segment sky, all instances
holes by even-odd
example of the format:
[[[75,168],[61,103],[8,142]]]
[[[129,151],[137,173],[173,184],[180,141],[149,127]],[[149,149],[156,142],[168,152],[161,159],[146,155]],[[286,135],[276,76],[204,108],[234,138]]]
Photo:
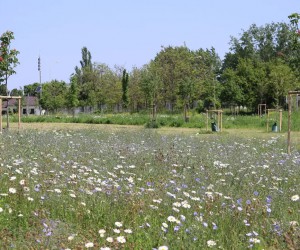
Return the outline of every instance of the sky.
[[[10,90],[40,81],[38,67],[38,58],[41,57],[41,83],[47,82],[55,79],[69,83],[70,76],[76,66],[80,66],[81,50],[84,46],[91,52],[92,62],[108,64],[112,69],[116,65],[124,67],[129,71],[134,67],[141,67],[151,61],[161,50],[162,46],[181,46],[186,45],[190,50],[207,49],[214,48],[222,60],[230,47],[229,43],[232,36],[238,38],[241,33],[249,29],[251,25],[255,24],[260,27],[273,22],[289,22],[288,16],[293,13],[300,13],[300,7],[299,0],[194,0],[62,0],[0,0],[0,35],[8,30],[14,32],[15,39],[11,42],[11,48],[17,49],[20,53],[18,57],[20,63],[15,69],[17,73],[9,77],[7,86]]]

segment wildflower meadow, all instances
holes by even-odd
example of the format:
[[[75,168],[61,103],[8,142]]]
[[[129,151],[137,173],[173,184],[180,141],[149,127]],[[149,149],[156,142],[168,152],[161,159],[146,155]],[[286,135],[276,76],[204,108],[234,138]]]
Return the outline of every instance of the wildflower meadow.
[[[300,153],[295,148],[290,155],[286,154],[286,142],[281,134],[270,134],[266,137],[242,137],[225,134],[162,134],[152,129],[138,128],[134,130],[119,129],[115,131],[100,129],[25,130],[20,132],[5,132],[0,137],[1,154],[0,159],[0,243],[1,249],[152,249],[158,250],[173,249],[300,249]]]

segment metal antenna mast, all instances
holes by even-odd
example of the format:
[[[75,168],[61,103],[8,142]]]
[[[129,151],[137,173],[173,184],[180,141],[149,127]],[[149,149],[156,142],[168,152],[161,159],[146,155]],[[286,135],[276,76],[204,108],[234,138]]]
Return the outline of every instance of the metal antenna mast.
[[[41,85],[41,60],[39,55],[38,60],[38,65],[39,77],[39,81]]]

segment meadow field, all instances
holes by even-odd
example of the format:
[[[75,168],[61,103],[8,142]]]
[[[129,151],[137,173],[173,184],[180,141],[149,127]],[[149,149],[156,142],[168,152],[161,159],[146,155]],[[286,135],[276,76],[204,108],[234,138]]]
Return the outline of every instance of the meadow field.
[[[300,249],[300,166],[299,133],[294,132],[292,150],[290,155],[286,153],[286,133],[269,133],[259,130],[226,130],[222,133],[201,133],[199,129],[175,128],[146,129],[142,126],[122,126],[90,124],[24,123],[19,134],[14,123],[11,129],[0,135],[1,152],[0,157],[0,249],[174,249]]]

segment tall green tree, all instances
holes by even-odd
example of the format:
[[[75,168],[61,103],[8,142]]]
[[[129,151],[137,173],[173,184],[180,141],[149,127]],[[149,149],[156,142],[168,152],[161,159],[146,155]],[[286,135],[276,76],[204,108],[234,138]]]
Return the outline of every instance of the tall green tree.
[[[37,83],[30,84],[28,85],[24,85],[24,95],[27,96],[27,95],[32,96],[38,96],[38,91],[37,93],[38,88],[40,85],[40,84],[36,82]]]
[[[269,65],[268,89],[269,102],[271,103],[271,106],[275,108],[279,108],[284,107],[286,100],[286,96],[288,95],[288,91],[298,89],[300,86],[294,73],[290,67],[286,64],[279,62],[281,61],[276,61]]]
[[[70,79],[70,85],[67,93],[66,100],[66,104],[68,108],[72,109],[73,117],[75,116],[75,108],[78,107],[79,103],[78,96],[78,90],[77,79],[73,74]]]
[[[11,96],[23,96],[23,91],[24,90],[15,88],[11,90]]]
[[[159,104],[163,101],[163,97],[162,92],[163,84],[158,72],[157,65],[153,62],[155,61],[152,61],[148,64],[143,66],[141,73],[141,77],[140,88],[144,95],[145,104],[146,108],[151,108],[152,120],[156,120],[156,115]]]
[[[83,47],[82,50],[82,60],[80,61],[81,67],[81,69],[90,70],[92,70],[93,65],[92,64],[92,57],[90,51],[86,48],[88,47]]]
[[[129,76],[127,72],[126,73],[126,69],[123,70],[122,81],[122,100],[123,108],[127,109],[128,105],[128,84]]]
[[[220,107],[220,103],[219,98],[221,92],[221,88],[219,80],[220,71],[221,67],[221,61],[219,57],[214,48],[209,49],[211,50],[206,49],[204,52],[203,49],[201,55],[201,59],[203,62],[201,67],[201,71],[202,79],[201,77],[202,85],[202,89],[201,98],[204,102],[204,107],[207,109],[211,108],[216,109]]]
[[[183,46],[179,47],[173,47],[169,46],[167,47],[163,47],[161,51],[157,54],[154,60],[153,59],[156,69],[157,73],[158,73],[163,83],[162,95],[165,103],[165,108],[167,104],[172,112],[176,106],[178,99],[178,84],[181,80],[183,76],[187,74],[187,71],[189,71],[190,59],[191,56],[187,47]]]
[[[223,88],[222,95],[222,101],[229,102],[245,106],[254,111],[259,103],[266,103],[268,107],[283,105],[284,93],[281,88],[289,88],[290,84],[288,79],[295,79],[295,74],[298,75],[297,60],[294,59],[300,57],[292,51],[291,32],[291,26],[284,23],[272,23],[259,27],[254,24],[247,30],[243,32],[239,38],[231,38],[231,43],[230,52],[225,55],[222,71],[222,84]],[[276,67],[282,69],[284,75],[274,74],[269,73]],[[228,90],[230,87],[237,91],[237,95],[232,91]],[[273,79],[276,75],[277,80]],[[233,99],[229,100],[230,95]],[[273,91],[276,89],[281,91]],[[288,67],[292,70],[287,70]]]
[[[2,95],[8,95],[8,77],[16,73],[14,69],[19,63],[17,56],[20,52],[15,49],[10,48],[12,40],[14,40],[14,33],[11,31],[7,31],[1,35],[0,38],[0,85],[4,83],[5,88],[1,87],[0,90]],[[8,107],[9,101],[7,98],[7,110],[6,114],[7,126],[7,130],[9,127],[9,116]]]
[[[54,80],[50,82],[48,82],[43,84],[43,92],[42,96],[40,100],[40,103],[43,109],[48,110],[46,111],[56,112],[60,109],[66,107],[66,101],[67,85],[64,81],[60,81]]]
[[[6,87],[6,95],[8,91],[7,80],[8,82],[8,77],[16,73],[14,69],[19,63],[17,56],[20,52],[15,49],[10,48],[12,40],[14,40],[14,33],[11,31],[7,31],[1,35],[0,38],[0,84],[4,82],[4,83]]]
[[[297,77],[300,77],[300,31],[299,27],[300,15],[299,13],[294,13],[290,15],[289,16],[290,22],[292,27],[289,34],[290,36],[291,44],[291,48],[290,50],[291,56],[289,59],[290,64],[293,69],[296,73]]]
[[[227,68],[223,73],[221,77],[222,79],[222,83],[221,100],[225,106],[229,107],[236,106],[240,106],[244,104],[245,103],[243,91],[241,84],[239,83],[240,79],[234,70],[230,68]]]
[[[79,97],[80,105],[83,106],[95,106],[97,102],[96,97],[95,91],[96,89],[98,77],[97,72],[94,71],[93,64],[91,60],[92,58],[91,54],[87,47],[83,47],[81,50],[82,60],[80,60],[80,63],[81,67],[76,66],[75,69],[75,75],[74,75],[77,79],[78,86],[79,92]]]
[[[136,112],[140,110],[141,109],[146,107],[145,99],[143,97],[143,93],[141,87],[142,76],[142,72],[143,68],[141,68],[133,67],[130,73],[129,81],[128,86],[128,96],[129,104],[131,111],[132,112]]]
[[[292,33],[292,37],[291,35],[293,47],[296,48],[300,46],[300,42],[299,44],[300,38],[300,32],[299,28],[300,14],[298,13],[292,13],[292,14],[288,16],[288,17],[293,28]]]

